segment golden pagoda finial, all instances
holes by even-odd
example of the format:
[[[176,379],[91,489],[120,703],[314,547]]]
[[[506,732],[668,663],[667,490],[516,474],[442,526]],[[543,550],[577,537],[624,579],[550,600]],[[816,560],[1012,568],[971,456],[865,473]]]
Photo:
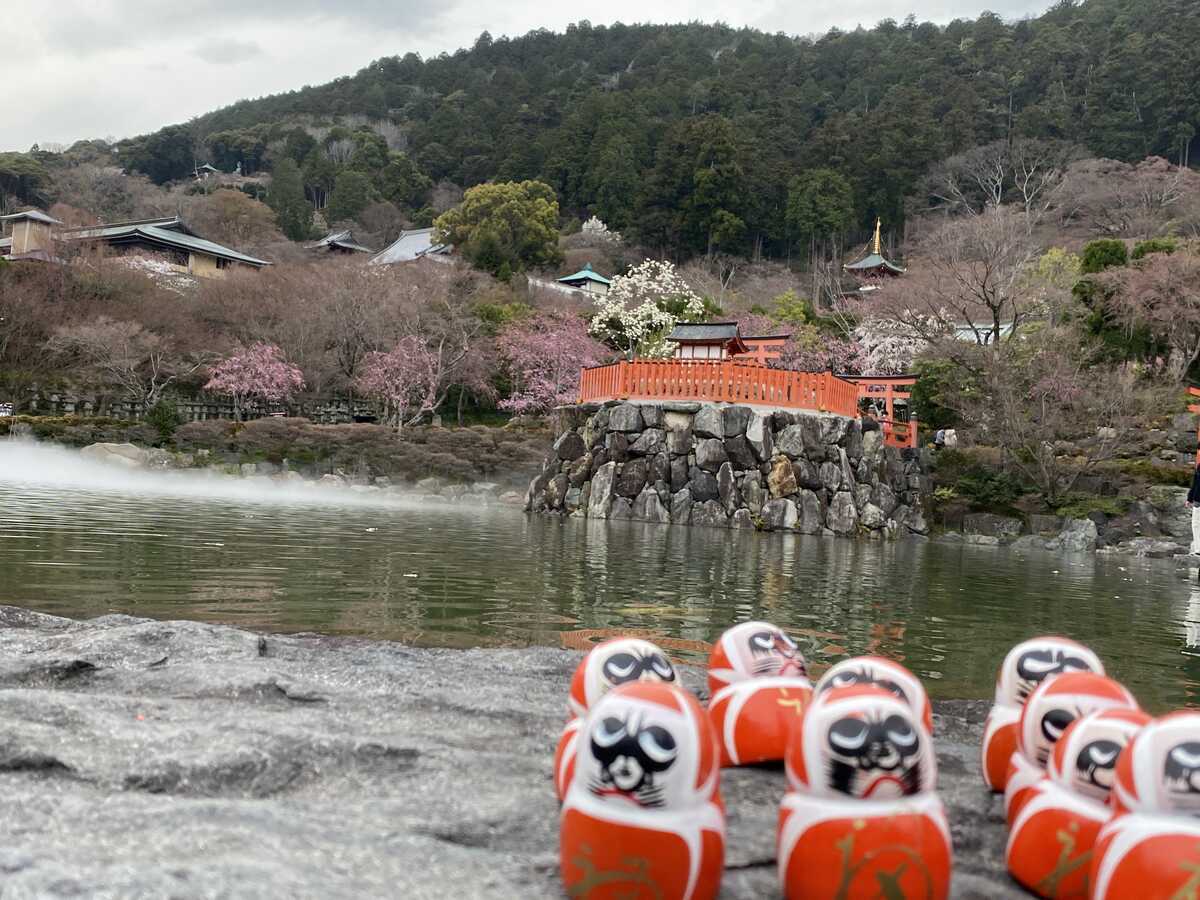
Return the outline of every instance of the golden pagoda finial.
[[[877,216],[877,220],[873,244],[873,252],[877,255],[881,255],[881,218]]]

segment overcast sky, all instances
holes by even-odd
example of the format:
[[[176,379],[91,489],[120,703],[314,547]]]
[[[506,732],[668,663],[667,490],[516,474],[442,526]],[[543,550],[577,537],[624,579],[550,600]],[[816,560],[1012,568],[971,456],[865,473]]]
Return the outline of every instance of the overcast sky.
[[[129,136],[179,122],[237,100],[320,83],[358,70],[374,59],[413,51],[428,56],[470,45],[484,29],[495,37],[520,34],[540,26],[560,31],[571,22],[587,19],[593,23],[715,21],[795,34],[812,34],[833,27],[869,26],[886,16],[901,20],[912,11],[919,19],[942,22],[991,10],[1009,19],[1035,14],[1049,6],[1049,0],[745,0],[581,0],[551,4],[529,0],[432,0],[193,0],[167,3],[160,0],[52,0],[24,5],[22,15],[4,15],[5,46],[10,50],[2,70],[5,99],[0,109],[0,149],[26,150],[35,142],[68,144],[80,138]]]

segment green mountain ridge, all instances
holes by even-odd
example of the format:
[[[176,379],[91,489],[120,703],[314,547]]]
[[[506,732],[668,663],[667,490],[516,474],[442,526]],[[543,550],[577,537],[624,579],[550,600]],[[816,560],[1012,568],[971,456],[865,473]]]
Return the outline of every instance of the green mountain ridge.
[[[315,87],[238,103],[118,145],[124,164],[161,182],[188,176],[196,158],[254,173],[289,155],[303,168],[306,195],[321,208],[344,167],[371,175],[353,184],[355,203],[377,195],[412,213],[427,205],[430,185],[444,181],[464,188],[487,180],[542,180],[556,191],[564,217],[594,215],[652,248],[680,256],[721,249],[736,253],[782,255],[798,238],[787,208],[790,183],[815,169],[848,185],[852,233],[860,234],[880,215],[893,229],[902,223],[925,173],[940,159],[988,142],[1020,136],[1076,143],[1086,154],[1132,161],[1156,154],[1183,161],[1196,148],[1200,90],[1191,74],[1200,68],[1200,4],[1192,0],[1063,0],[1037,18],[1007,23],[993,13],[940,26],[912,19],[808,39],[716,24],[571,26],[562,34],[539,30],[510,40],[481,35],[471,48],[425,60],[413,54],[377,60],[355,74]],[[356,140],[346,121],[387,132],[389,146]],[[350,150],[334,151],[337,141],[349,141]]]

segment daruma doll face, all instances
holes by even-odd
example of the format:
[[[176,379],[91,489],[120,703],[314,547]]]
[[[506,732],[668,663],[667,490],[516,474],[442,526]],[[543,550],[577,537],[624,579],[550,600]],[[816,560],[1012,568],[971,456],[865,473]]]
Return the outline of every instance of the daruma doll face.
[[[663,650],[651,642],[637,638],[618,638],[601,643],[591,650],[577,668],[572,683],[570,700],[571,712],[580,717],[602,696],[617,685],[639,682],[677,683],[677,675],[671,662]]]
[[[636,683],[617,687],[603,697],[589,713],[580,736],[573,783],[600,799],[650,809],[685,809],[699,807],[711,799],[717,784],[716,747],[710,723],[694,698],[681,689],[661,683]]]
[[[1022,711],[1018,729],[1018,748],[1027,760],[1045,768],[1056,745],[1074,722],[1095,711],[1117,708],[1137,711],[1137,702],[1127,689],[1112,679],[1091,673],[1075,672],[1060,675],[1044,682],[1031,694]]]
[[[1048,776],[1061,786],[1081,795],[1102,802],[1107,802],[1114,783],[1118,759],[1138,731],[1152,720],[1142,711],[1122,709],[1110,709],[1091,713],[1079,719],[1069,726],[1055,747],[1047,767]]]
[[[772,676],[806,676],[806,663],[796,643],[781,629],[769,623],[756,621],[739,624],[727,630],[713,648],[709,661],[710,680],[721,686],[748,678]]]
[[[1136,734],[1118,763],[1115,792],[1118,805],[1131,811],[1200,817],[1200,713],[1187,711],[1174,713],[1153,721]]]
[[[813,794],[871,799],[892,799],[934,790],[936,786],[936,766],[931,737],[915,711],[906,702],[877,687],[866,685],[831,690],[807,711],[798,736],[789,747],[787,757],[788,776],[793,787]]]
[[[1023,705],[1035,689],[1048,678],[1071,672],[1090,672],[1100,675],[1105,675],[1104,667],[1095,653],[1083,645],[1065,638],[1055,637],[1039,637],[1018,644],[1007,654],[998,672],[995,697],[996,704],[1018,707]]]
[[[914,674],[902,665],[881,657],[864,656],[848,659],[838,663],[825,672],[814,688],[814,701],[820,702],[832,690],[858,686],[872,686],[891,694],[909,705],[927,730],[932,731],[932,710],[925,690]]]

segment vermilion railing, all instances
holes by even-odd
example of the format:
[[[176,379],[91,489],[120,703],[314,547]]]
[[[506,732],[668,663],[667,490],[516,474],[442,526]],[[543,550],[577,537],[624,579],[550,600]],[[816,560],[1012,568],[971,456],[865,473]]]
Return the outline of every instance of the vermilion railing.
[[[914,376],[896,376],[892,377],[861,377],[849,379],[856,385],[861,401],[870,401],[873,406],[881,402],[886,413],[879,419],[886,445],[901,448],[915,448],[919,446],[918,424],[915,418],[903,419],[897,418],[896,402],[901,401],[906,410],[911,399],[911,392],[903,389],[912,387],[917,381]]]
[[[859,386],[830,373],[797,372],[729,361],[654,360],[635,360],[582,369],[579,402],[621,399],[672,400],[699,400],[818,410],[851,417],[858,417]]]

